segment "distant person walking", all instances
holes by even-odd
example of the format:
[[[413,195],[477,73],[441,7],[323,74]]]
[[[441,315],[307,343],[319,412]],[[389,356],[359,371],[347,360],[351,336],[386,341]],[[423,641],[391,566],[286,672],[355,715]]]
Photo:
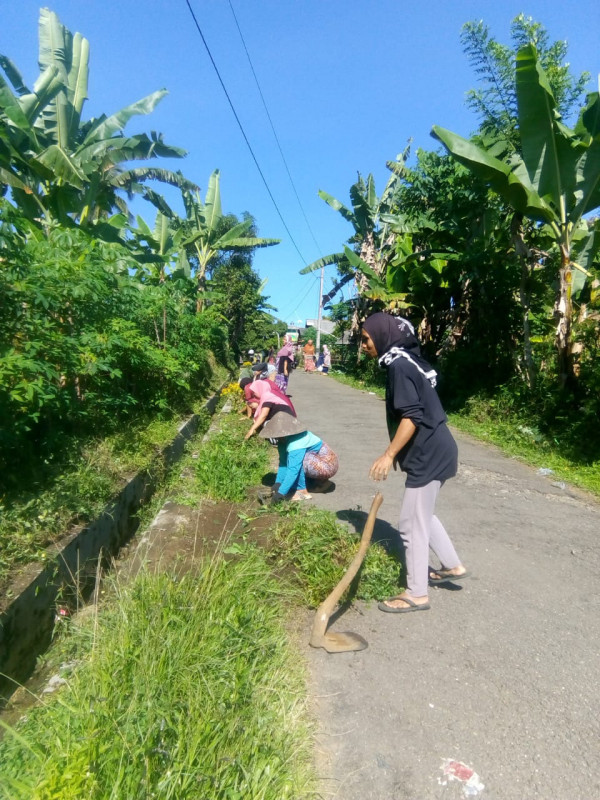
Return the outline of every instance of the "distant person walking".
[[[386,409],[390,443],[383,454],[372,464],[369,475],[376,481],[385,480],[392,466],[398,465],[408,475],[400,514],[399,533],[405,548],[407,577],[407,591],[378,605],[383,612],[402,613],[429,609],[428,586],[463,579],[469,574],[462,564],[446,531],[434,512],[438,493],[444,482],[455,475],[457,470],[457,446],[446,424],[447,419],[435,389],[436,373],[422,357],[413,326],[407,320],[384,313],[376,313],[367,318],[362,329],[362,351],[369,356],[378,358],[380,366],[387,370]],[[428,560],[430,547],[443,565],[439,570],[429,571]]]
[[[331,354],[329,349],[327,345],[323,345],[323,357],[322,370],[322,374],[328,374],[329,370],[331,366]]]
[[[276,363],[277,373],[275,380],[276,385],[285,393],[287,390],[289,380],[289,376],[293,367],[293,362],[294,352],[292,340],[290,334],[286,334],[284,338],[284,343],[277,355],[277,359]]]
[[[304,368],[304,372],[311,372],[315,371],[315,348],[312,339],[309,339],[303,348]]]

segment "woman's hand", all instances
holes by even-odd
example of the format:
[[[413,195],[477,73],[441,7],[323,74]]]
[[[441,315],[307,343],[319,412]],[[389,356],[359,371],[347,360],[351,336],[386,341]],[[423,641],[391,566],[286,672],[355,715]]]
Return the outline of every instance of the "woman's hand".
[[[376,481],[385,480],[393,464],[395,469],[393,457],[387,454],[387,451],[375,461],[372,465],[369,472],[369,477]]]
[[[252,437],[252,436],[266,421],[268,417],[269,413],[269,408],[264,408],[256,419],[244,438],[245,441]]]
[[[396,469],[395,458],[405,445],[410,441],[416,430],[416,426],[409,417],[401,420],[393,439],[383,455],[378,458],[372,465],[369,473],[369,477],[377,481],[386,479],[392,466]]]

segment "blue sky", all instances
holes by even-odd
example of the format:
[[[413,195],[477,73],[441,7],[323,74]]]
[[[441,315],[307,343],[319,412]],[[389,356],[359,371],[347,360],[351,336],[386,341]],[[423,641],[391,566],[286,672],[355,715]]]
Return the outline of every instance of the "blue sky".
[[[552,38],[569,41],[569,60],[575,73],[586,70],[592,74],[590,90],[598,87],[600,6],[596,0],[583,0],[570,5],[554,0],[480,2],[464,0],[403,3],[386,0],[232,0],[189,0],[271,191],[302,258],[289,237],[257,171],[184,0],[57,0],[49,6],[70,30],[82,33],[91,43],[89,94],[83,118],[115,111],[162,87],[170,92],[150,117],[133,118],[126,129],[129,134],[158,129],[168,142],[189,150],[186,160],[162,165],[181,169],[205,191],[210,173],[220,168],[223,210],[239,215],[248,210],[256,219],[260,235],[283,240],[280,245],[258,251],[253,265],[268,282],[265,291],[284,321],[298,321],[318,315],[318,273],[300,277],[300,268],[323,255],[339,251],[351,232],[350,226],[317,196],[320,188],[349,204],[348,190],[358,174],[373,173],[379,194],[390,176],[384,164],[403,150],[411,137],[414,148],[436,149],[428,132],[435,123],[467,136],[477,125],[464,103],[465,92],[477,84],[460,45],[460,29],[466,21],[484,19],[497,39],[508,43],[511,20],[521,11],[544,24]],[[0,51],[15,62],[29,85],[37,78],[37,27],[40,4],[29,0],[3,4]],[[234,10],[312,233],[308,228],[279,154],[230,7]],[[335,267],[326,269],[325,290],[332,285]],[[155,214],[151,206],[139,212],[151,223]]]

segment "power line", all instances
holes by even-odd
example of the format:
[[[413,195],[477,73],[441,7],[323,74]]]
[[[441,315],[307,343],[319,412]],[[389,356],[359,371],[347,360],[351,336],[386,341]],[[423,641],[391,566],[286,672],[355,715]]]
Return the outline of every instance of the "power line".
[[[287,314],[281,314],[281,318],[285,320],[286,316],[288,318],[293,315],[306,298],[310,292],[314,287],[317,281],[321,279],[317,275],[313,280],[308,289],[302,297],[298,302],[294,309]]]
[[[247,57],[258,91],[274,137],[293,190],[297,201],[311,236],[319,254],[322,252],[306,214],[298,193],[278,137],[257,76],[236,15],[231,0],[228,0],[231,11]]]
[[[301,259],[303,264],[306,264],[306,260],[300,251],[284,219],[271,191],[247,136],[222,78],[194,12],[190,4],[189,0],[185,0],[187,6],[213,66],[240,130],[249,150],[271,200],[292,243]]]

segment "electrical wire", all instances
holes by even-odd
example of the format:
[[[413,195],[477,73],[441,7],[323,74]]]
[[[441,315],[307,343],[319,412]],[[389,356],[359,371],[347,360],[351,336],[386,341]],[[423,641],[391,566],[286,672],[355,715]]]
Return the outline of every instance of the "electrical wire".
[[[271,200],[293,245],[301,259],[303,264],[306,264],[306,260],[302,254],[289,229],[275,200],[244,129],[216,64],[189,0],[184,0],[187,6],[200,36],[213,66],[240,130],[260,175]]]
[[[322,255],[322,250],[317,241],[314,233],[306,214],[297,190],[277,134],[264,96],[256,73],[243,35],[236,15],[231,0],[228,0],[231,11],[246,54],[251,71],[253,76],[268,120],[291,185],[300,209],[318,253]]]
[[[283,321],[287,317],[291,317],[296,311],[306,298],[315,285],[320,279],[317,275],[305,293],[302,297],[298,302],[294,309],[287,314],[281,314],[281,318]]]

